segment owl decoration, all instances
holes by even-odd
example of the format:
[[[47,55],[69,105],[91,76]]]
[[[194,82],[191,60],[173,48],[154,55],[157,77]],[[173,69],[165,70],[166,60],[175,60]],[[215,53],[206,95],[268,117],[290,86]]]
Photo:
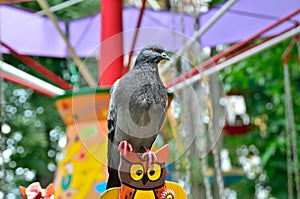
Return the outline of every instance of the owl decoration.
[[[102,194],[100,198],[103,199],[157,199],[173,199],[178,198],[187,199],[185,192],[181,186],[176,183],[172,182],[165,181],[168,173],[165,163],[168,157],[168,145],[166,145],[156,152],[157,161],[156,159],[150,166],[148,161],[142,160],[141,155],[135,153],[120,151],[121,159],[119,169],[119,175],[121,182],[121,187],[117,188],[111,188]]]
[[[162,192],[166,189],[165,184],[165,179],[167,175],[167,171],[165,166],[165,162],[167,158],[168,154],[168,147],[166,144],[163,148],[156,153],[157,159],[158,160],[149,165],[147,161],[143,161],[138,154],[134,153],[128,153],[121,152],[121,158],[119,170],[119,175],[122,183],[121,190],[121,195],[120,193],[121,198],[126,198],[130,199],[140,195],[140,193],[147,192],[154,197],[150,198],[160,198]]]

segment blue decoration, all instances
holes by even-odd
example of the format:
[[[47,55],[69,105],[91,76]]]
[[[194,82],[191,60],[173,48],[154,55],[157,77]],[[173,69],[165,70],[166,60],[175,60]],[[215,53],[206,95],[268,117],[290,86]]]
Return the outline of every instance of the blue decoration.
[[[70,174],[66,175],[65,175],[62,177],[61,186],[63,190],[67,190],[69,188],[72,181],[72,175]]]
[[[95,185],[95,188],[96,192],[101,193],[103,193],[106,189],[107,182],[101,182],[103,183],[99,183]]]

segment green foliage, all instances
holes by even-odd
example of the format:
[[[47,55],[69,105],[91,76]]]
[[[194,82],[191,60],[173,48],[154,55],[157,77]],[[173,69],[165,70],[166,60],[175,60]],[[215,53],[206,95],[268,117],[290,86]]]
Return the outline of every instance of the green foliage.
[[[5,181],[6,187],[0,187],[0,196],[2,190],[6,189],[9,198],[14,198],[19,195],[18,186],[21,185],[26,186],[35,181],[39,181],[43,187],[53,180],[58,156],[61,149],[59,141],[64,138],[64,125],[54,105],[54,101],[48,97],[43,96],[32,91],[8,82],[6,82],[6,91],[5,89],[7,124],[11,127],[11,132],[6,135],[6,155],[5,159],[6,173],[6,177]],[[100,9],[100,1],[96,0],[88,0],[74,5],[65,9],[55,12],[56,16],[60,19],[68,20],[82,17],[98,13]],[[45,66],[51,71],[67,81],[73,84],[72,76],[74,71],[69,70],[70,64],[69,60],[41,57],[31,57],[35,60]],[[48,78],[9,55],[3,55],[4,61],[30,74],[49,82]],[[17,4],[14,6],[19,6],[33,11],[33,12],[42,10],[36,1],[31,1]],[[65,2],[62,0],[48,0],[49,6],[53,6]]]
[[[73,5],[65,9],[62,9],[54,13],[60,19],[68,21],[69,20],[83,17],[88,16],[99,13],[100,9],[100,0],[84,0],[79,3]],[[19,3],[18,5],[22,7],[29,8],[35,11],[40,11],[41,9],[37,1],[31,1],[27,2]],[[49,7],[58,5],[65,2],[67,2],[63,0],[50,0],[48,1]]]
[[[213,0],[209,3],[211,7],[214,6],[218,5],[219,4],[227,2],[224,0]]]
[[[5,108],[6,118],[6,123],[11,127],[11,131],[5,135],[6,145],[4,160],[6,164],[6,177],[5,181],[7,192],[9,197],[12,198],[19,194],[18,187],[20,185],[26,186],[34,181],[39,181],[44,186],[53,181],[54,174],[56,166],[56,158],[61,149],[57,142],[64,137],[64,126],[60,117],[54,106],[54,100],[50,98],[33,92],[33,91],[8,82],[5,82],[5,98],[6,104]],[[5,61],[19,67],[21,69],[31,73],[31,69],[17,61],[12,57],[5,54],[4,59]],[[50,69],[60,61],[48,58],[47,65]]]
[[[249,145],[254,144],[260,150],[262,163],[269,179],[267,183],[272,189],[271,194],[277,198],[287,198],[287,176],[285,135],[285,117],[283,67],[281,57],[284,50],[287,46],[289,41],[287,41],[245,60],[223,71],[222,75],[226,91],[238,91],[244,96],[246,101],[248,114],[252,120],[253,127],[249,134],[242,136],[230,137],[228,136],[224,139],[225,147],[229,149],[233,158],[235,164],[237,165],[236,148],[241,145]],[[294,105],[294,112],[296,125],[296,129],[300,129],[299,120],[299,92],[300,87],[299,80],[300,69],[294,60],[290,60],[290,68],[292,92]],[[236,189],[244,195],[251,195],[251,190],[244,186],[242,181],[241,185],[235,184]],[[297,54],[296,47],[292,52],[293,56]],[[260,123],[254,125],[256,119],[260,119]],[[266,128],[262,128],[265,124]]]

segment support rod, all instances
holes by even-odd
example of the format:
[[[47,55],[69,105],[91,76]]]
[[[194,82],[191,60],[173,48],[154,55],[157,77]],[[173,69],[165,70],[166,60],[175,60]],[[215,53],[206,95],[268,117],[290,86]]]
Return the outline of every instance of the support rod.
[[[244,47],[235,53],[229,53],[226,57],[226,59],[229,59],[249,50],[254,48],[255,47],[260,45],[272,39],[289,31],[297,27],[297,25],[294,25],[294,26],[283,31],[278,34],[265,38],[254,44],[250,45],[244,44],[248,46]],[[213,65],[212,64],[205,67],[203,68],[207,69],[211,67],[213,67]],[[219,61],[216,61],[214,65],[218,63],[221,63],[220,59]],[[223,61],[225,61],[224,59]]]
[[[293,169],[293,164],[292,145],[292,140],[291,131],[295,131],[294,126],[292,127],[289,126],[291,123],[290,119],[294,116],[290,117],[289,117],[291,113],[289,107],[290,109],[289,103],[291,99],[289,98],[291,97],[287,97],[288,91],[289,93],[290,95],[291,93],[289,86],[290,86],[290,80],[286,77],[290,75],[289,74],[288,64],[283,64],[284,74],[284,79],[285,103],[286,124],[286,147],[287,153],[286,151],[287,157],[286,156],[287,162],[287,175],[288,199],[292,199],[294,198],[294,194]],[[288,88],[289,88],[289,90],[287,89]]]
[[[293,36],[300,33],[300,26],[297,26],[297,27],[274,38],[264,43],[238,55],[227,60],[219,64],[207,69],[203,71],[201,71],[203,68],[202,64],[194,69],[198,70],[198,74],[191,76],[189,72],[182,76],[181,76],[173,81],[168,83],[166,87],[171,91],[178,90],[183,88],[187,85],[191,84],[201,79],[202,78],[210,75],[236,63],[242,60],[254,55],[283,41],[284,40]]]
[[[9,46],[2,42],[0,42],[2,46],[3,46],[9,50],[11,54],[26,64],[33,68],[41,74],[47,78],[54,83],[67,90],[72,90],[72,86],[70,85],[65,81],[51,71],[49,70],[45,67],[29,57],[25,55],[22,55],[20,54]]]
[[[17,69],[17,68],[2,61],[0,61],[0,76],[8,80],[26,87],[30,88],[43,94],[48,96],[53,97],[57,95],[62,95],[66,92],[65,91],[53,85],[27,73],[21,70]]]
[[[282,57],[284,76],[284,84],[285,102],[286,124],[286,136],[287,134],[286,143],[287,147],[288,173],[288,186],[289,199],[293,197],[293,183],[291,182],[292,178],[292,174],[291,172],[292,168],[294,168],[295,180],[297,195],[297,199],[300,199],[300,186],[299,171],[298,154],[297,137],[295,128],[295,124],[293,104],[290,79],[289,66],[288,62],[289,60],[289,56],[292,49],[296,44],[297,40],[294,38],[283,53]],[[292,157],[293,164],[291,161],[291,157]],[[293,155],[291,156],[291,151]]]
[[[177,78],[168,84],[170,86],[174,85],[186,79],[198,74],[199,72],[199,68],[204,69],[204,68],[208,68],[214,66],[217,62],[219,60],[243,47],[249,43],[260,37],[261,35],[270,30],[289,19],[296,15],[300,13],[300,9],[296,10],[290,14],[280,19],[274,23],[260,31],[254,35],[247,39],[241,42],[234,45],[228,49],[214,56],[210,59],[204,62],[199,66],[194,68],[189,71],[183,76],[181,76]],[[295,27],[299,26],[295,23]]]
[[[288,20],[294,16],[300,13],[300,9],[298,9],[296,10],[290,14],[280,19],[279,20],[263,29],[247,39],[234,45],[226,50],[220,53],[203,63],[204,67],[208,66],[215,63],[222,58],[241,48],[258,38],[265,33],[279,25],[284,22]]]
[[[32,0],[3,0],[5,1],[0,1],[0,5],[5,4],[10,4],[24,2],[34,1]]]
[[[51,7],[49,9],[51,12],[55,12],[69,7],[74,5],[83,1],[84,0],[71,0],[64,2]],[[46,15],[46,14],[45,10],[40,10],[42,11],[35,12],[35,14],[40,15]]]
[[[48,4],[45,0],[37,0],[37,1],[42,9],[46,12],[46,14],[50,19],[53,23],[61,36],[62,37],[73,60],[79,71],[82,75],[88,84],[88,85],[92,87],[96,87],[97,85],[93,77],[90,73],[85,65],[80,59],[77,55],[74,49],[70,43],[68,39],[64,33],[59,25],[57,20],[55,16],[50,10]]]
[[[226,11],[230,9],[230,7],[238,0],[229,0],[218,10],[214,16],[210,18],[208,22],[193,35],[186,43],[183,47],[179,49],[179,51],[174,55],[174,59],[173,57],[172,60],[163,65],[160,70],[160,74],[164,74],[167,70],[170,67],[175,64],[186,51],[189,48],[193,45],[193,43],[197,41],[213,24],[226,13]]]

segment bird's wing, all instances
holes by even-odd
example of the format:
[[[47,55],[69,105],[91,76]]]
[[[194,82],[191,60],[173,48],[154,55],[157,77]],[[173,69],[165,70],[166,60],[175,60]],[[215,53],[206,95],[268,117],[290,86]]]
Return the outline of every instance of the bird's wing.
[[[117,147],[114,141],[115,137],[116,129],[117,114],[116,95],[116,91],[118,86],[119,80],[117,80],[111,88],[110,91],[110,96],[111,94],[110,101],[108,111],[108,149],[107,153],[108,161],[108,166],[109,178],[107,184],[107,188],[116,187],[120,186],[120,181],[118,177],[118,169],[117,171],[119,159],[118,151]]]
[[[116,115],[117,109],[115,101],[115,94],[117,86],[118,86],[119,80],[117,80],[113,85],[110,90],[110,101],[108,111],[108,136],[109,142],[113,143],[115,131],[116,128],[117,114]]]

